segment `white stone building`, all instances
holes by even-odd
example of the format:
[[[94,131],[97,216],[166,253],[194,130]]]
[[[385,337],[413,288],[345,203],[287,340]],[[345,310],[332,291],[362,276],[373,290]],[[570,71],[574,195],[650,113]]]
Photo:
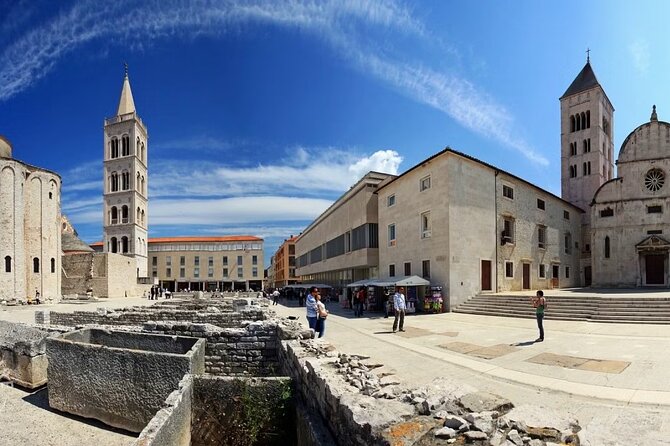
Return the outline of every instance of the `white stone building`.
[[[61,180],[58,174],[29,165],[12,158],[12,147],[8,140],[0,135],[0,300],[19,298],[34,297],[37,291],[42,297],[55,298],[60,297],[61,281],[61,210],[60,206]]]
[[[136,112],[127,72],[126,70],[116,116],[104,120],[104,185],[103,208],[103,248],[106,253],[119,253],[136,259],[136,277],[148,277],[147,263],[148,247],[148,176],[147,159],[148,135],[146,127]]]

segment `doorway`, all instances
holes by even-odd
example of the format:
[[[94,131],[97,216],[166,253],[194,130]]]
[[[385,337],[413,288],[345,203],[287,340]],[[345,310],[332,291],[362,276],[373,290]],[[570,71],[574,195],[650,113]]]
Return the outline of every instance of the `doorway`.
[[[560,270],[559,265],[554,264],[553,266],[552,264],[552,275],[551,284],[552,288],[559,288],[559,272]]]
[[[591,286],[592,282],[592,270],[591,266],[585,266],[584,271],[584,286],[587,287]]]
[[[522,289],[525,290],[529,290],[530,288],[530,264],[528,263],[523,263],[522,266]]]
[[[492,291],[491,282],[491,260],[481,260],[481,287],[482,291]]]
[[[645,256],[645,278],[646,280],[645,285],[665,285],[665,255],[661,254],[649,254]]]

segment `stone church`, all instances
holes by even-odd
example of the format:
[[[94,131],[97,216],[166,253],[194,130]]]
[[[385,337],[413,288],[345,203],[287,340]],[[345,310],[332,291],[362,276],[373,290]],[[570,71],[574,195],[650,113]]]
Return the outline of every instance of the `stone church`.
[[[654,106],[649,121],[639,126],[626,137],[615,161],[613,151],[613,107],[587,59],[586,64],[561,98],[562,197],[586,211],[582,217],[581,279],[584,286],[605,287],[669,287],[670,281],[668,255],[670,244],[667,238],[670,234],[670,221],[667,207],[670,202],[669,186],[665,186],[667,172],[670,168],[670,124],[659,120]],[[613,177],[615,163],[617,167],[617,176]]]

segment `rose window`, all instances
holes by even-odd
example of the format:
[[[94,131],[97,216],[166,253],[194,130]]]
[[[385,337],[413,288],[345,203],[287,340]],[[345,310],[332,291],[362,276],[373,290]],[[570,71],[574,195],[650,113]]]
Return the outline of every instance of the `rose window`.
[[[663,187],[665,179],[665,175],[660,169],[654,169],[649,171],[646,175],[644,180],[646,188],[651,192],[655,192],[659,190]]]

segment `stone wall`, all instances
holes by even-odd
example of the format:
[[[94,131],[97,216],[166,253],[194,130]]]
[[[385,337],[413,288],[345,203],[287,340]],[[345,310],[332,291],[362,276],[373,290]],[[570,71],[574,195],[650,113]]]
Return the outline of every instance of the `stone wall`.
[[[93,295],[99,297],[126,297],[141,296],[143,292],[149,289],[151,285],[142,285],[137,283],[137,263],[135,259],[120,254],[104,253],[78,253],[63,256],[62,261],[63,268],[62,275],[62,294],[86,294],[88,290],[92,290]]]
[[[165,445],[176,446],[191,446],[191,440],[192,408],[193,402],[193,380],[192,375],[186,375],[179,384],[179,388],[171,393],[166,400],[162,407],[156,414],[140,434],[138,438],[134,443],[134,446],[161,446]]]
[[[175,348],[166,348],[165,342],[151,342],[160,336],[123,332],[107,332],[97,329],[86,329],[67,333],[59,337],[48,338],[46,348],[48,358],[49,400],[50,407],[78,415],[100,420],[109,425],[140,433],[161,407],[167,396],[176,388],[186,373],[204,373],[204,341],[200,340],[167,338],[177,344]],[[117,345],[131,345],[138,342],[140,337],[148,340],[139,343],[147,350],[115,347]],[[86,331],[102,332],[105,336],[87,336]],[[185,353],[183,343],[189,341],[191,346]],[[98,344],[86,341],[93,338],[97,338]],[[112,342],[114,337],[118,337],[120,342]]]
[[[0,320],[0,377],[4,377],[21,386],[28,388],[36,388],[46,383],[47,376],[46,338],[50,335],[49,331],[31,327],[25,324],[9,322]]]

